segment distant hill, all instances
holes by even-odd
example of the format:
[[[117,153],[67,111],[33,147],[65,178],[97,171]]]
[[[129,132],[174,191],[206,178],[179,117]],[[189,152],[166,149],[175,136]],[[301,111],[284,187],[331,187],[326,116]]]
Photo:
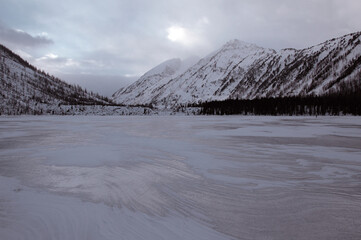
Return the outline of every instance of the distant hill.
[[[4,46],[0,44],[0,114],[63,114],[65,108],[68,112],[75,108],[68,107],[71,105],[88,106],[95,105],[112,105],[113,103],[108,99],[92,92],[88,92],[79,86],[71,85],[36,68]]]
[[[175,59],[166,61],[143,75],[139,80],[127,87],[119,90],[113,94],[113,100],[119,103],[131,105],[136,104],[150,104],[160,107],[172,108],[176,106],[229,99],[248,99],[281,97],[322,95],[334,92],[343,91],[360,85],[361,73],[361,31],[323,42],[315,46],[300,50],[292,49],[285,49],[278,51],[261,47],[238,40],[232,40],[216,51],[210,54],[187,68],[183,67],[182,61]]]

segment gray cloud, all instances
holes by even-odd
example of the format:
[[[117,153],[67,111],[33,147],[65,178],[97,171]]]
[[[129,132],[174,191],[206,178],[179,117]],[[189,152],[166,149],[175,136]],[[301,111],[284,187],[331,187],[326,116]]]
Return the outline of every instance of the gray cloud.
[[[138,78],[134,77],[117,76],[109,75],[104,75],[98,74],[100,75],[88,74],[60,74],[59,77],[64,80],[81,86],[85,88],[90,91],[98,92],[105,96],[111,97],[111,96],[118,88],[125,87],[133,82]]]
[[[64,0],[56,3],[45,0],[5,0],[0,9],[2,20],[8,28],[0,27],[0,39],[14,42],[14,48],[24,51],[33,57],[32,61],[40,68],[55,74],[64,73],[76,75],[87,73],[96,76],[111,76],[140,75],[161,62],[174,57],[186,58],[191,55],[204,56],[220,47],[226,42],[235,38],[262,46],[277,49],[290,47],[302,48],[317,44],[331,38],[361,30],[361,1],[349,0],[187,0],[104,0],[100,1],[90,0]],[[55,43],[45,37],[31,35],[26,33],[38,33],[47,31]],[[25,33],[17,32],[16,28],[24,29]],[[104,85],[103,81],[99,80],[99,86]],[[35,48],[28,46],[43,46]],[[73,77],[68,80],[75,81]]]
[[[21,47],[35,47],[43,45],[53,44],[53,40],[50,39],[44,36],[33,36],[23,31],[19,30],[8,28],[0,23],[0,41]]]

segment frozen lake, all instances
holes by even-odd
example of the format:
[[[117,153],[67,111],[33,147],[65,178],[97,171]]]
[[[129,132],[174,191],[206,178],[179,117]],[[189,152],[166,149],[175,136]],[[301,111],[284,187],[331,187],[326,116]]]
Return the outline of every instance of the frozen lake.
[[[294,239],[361,239],[361,117],[249,117],[239,116],[217,117],[50,117],[0,117],[0,239],[128,239]]]

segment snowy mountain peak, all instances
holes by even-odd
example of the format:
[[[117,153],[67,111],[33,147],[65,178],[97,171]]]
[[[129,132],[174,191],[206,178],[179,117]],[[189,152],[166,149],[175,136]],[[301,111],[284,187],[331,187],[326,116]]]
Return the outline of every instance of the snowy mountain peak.
[[[125,96],[126,98],[124,101],[130,102],[137,98],[137,102],[133,102],[134,105],[141,104],[150,104],[145,100],[150,97],[148,93],[154,92],[156,88],[160,86],[165,84],[172,79],[183,74],[187,69],[196,63],[200,58],[193,56],[182,61],[181,59],[177,58],[168,60],[160,64],[154,68],[147,72],[142,76],[137,81],[126,88],[122,88],[113,94],[113,99],[117,99],[121,96]],[[140,88],[147,89],[147,93],[144,92],[140,93],[135,90]]]
[[[234,39],[227,42],[227,43],[223,45],[222,49],[234,49],[251,48],[261,48],[256,45],[251,43],[245,42],[238,39]]]
[[[276,97],[315,94],[322,94],[337,90],[361,78],[361,33],[359,32],[330,40],[318,45],[300,50],[292,49],[275,50],[261,47],[235,39],[228,42],[219,49],[191,66],[187,69],[179,67],[182,71],[164,71],[163,76],[157,75],[150,78],[144,76],[127,88],[122,89],[113,95],[113,99],[119,103],[132,105],[137,104],[151,104],[161,107],[173,107],[180,104],[189,104],[215,100],[236,99],[250,99],[262,97]],[[162,69],[158,66],[156,70]],[[165,65],[169,67],[170,63]]]
[[[178,58],[174,58],[176,59],[171,59],[164,62],[160,64],[154,68],[144,74],[142,77],[147,77],[156,75],[160,74],[164,76],[168,76],[173,74],[179,69],[181,65],[181,60]]]

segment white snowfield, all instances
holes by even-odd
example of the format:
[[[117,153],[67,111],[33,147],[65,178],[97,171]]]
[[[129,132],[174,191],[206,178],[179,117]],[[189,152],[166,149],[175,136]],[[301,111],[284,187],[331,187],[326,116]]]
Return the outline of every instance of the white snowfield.
[[[19,239],[149,239],[315,239],[361,239],[361,122],[359,117],[245,117],[239,116],[217,117],[199,116],[195,117],[165,116],[135,117],[68,116],[58,117],[47,116],[37,117],[0,117],[0,239],[12,240]]]

